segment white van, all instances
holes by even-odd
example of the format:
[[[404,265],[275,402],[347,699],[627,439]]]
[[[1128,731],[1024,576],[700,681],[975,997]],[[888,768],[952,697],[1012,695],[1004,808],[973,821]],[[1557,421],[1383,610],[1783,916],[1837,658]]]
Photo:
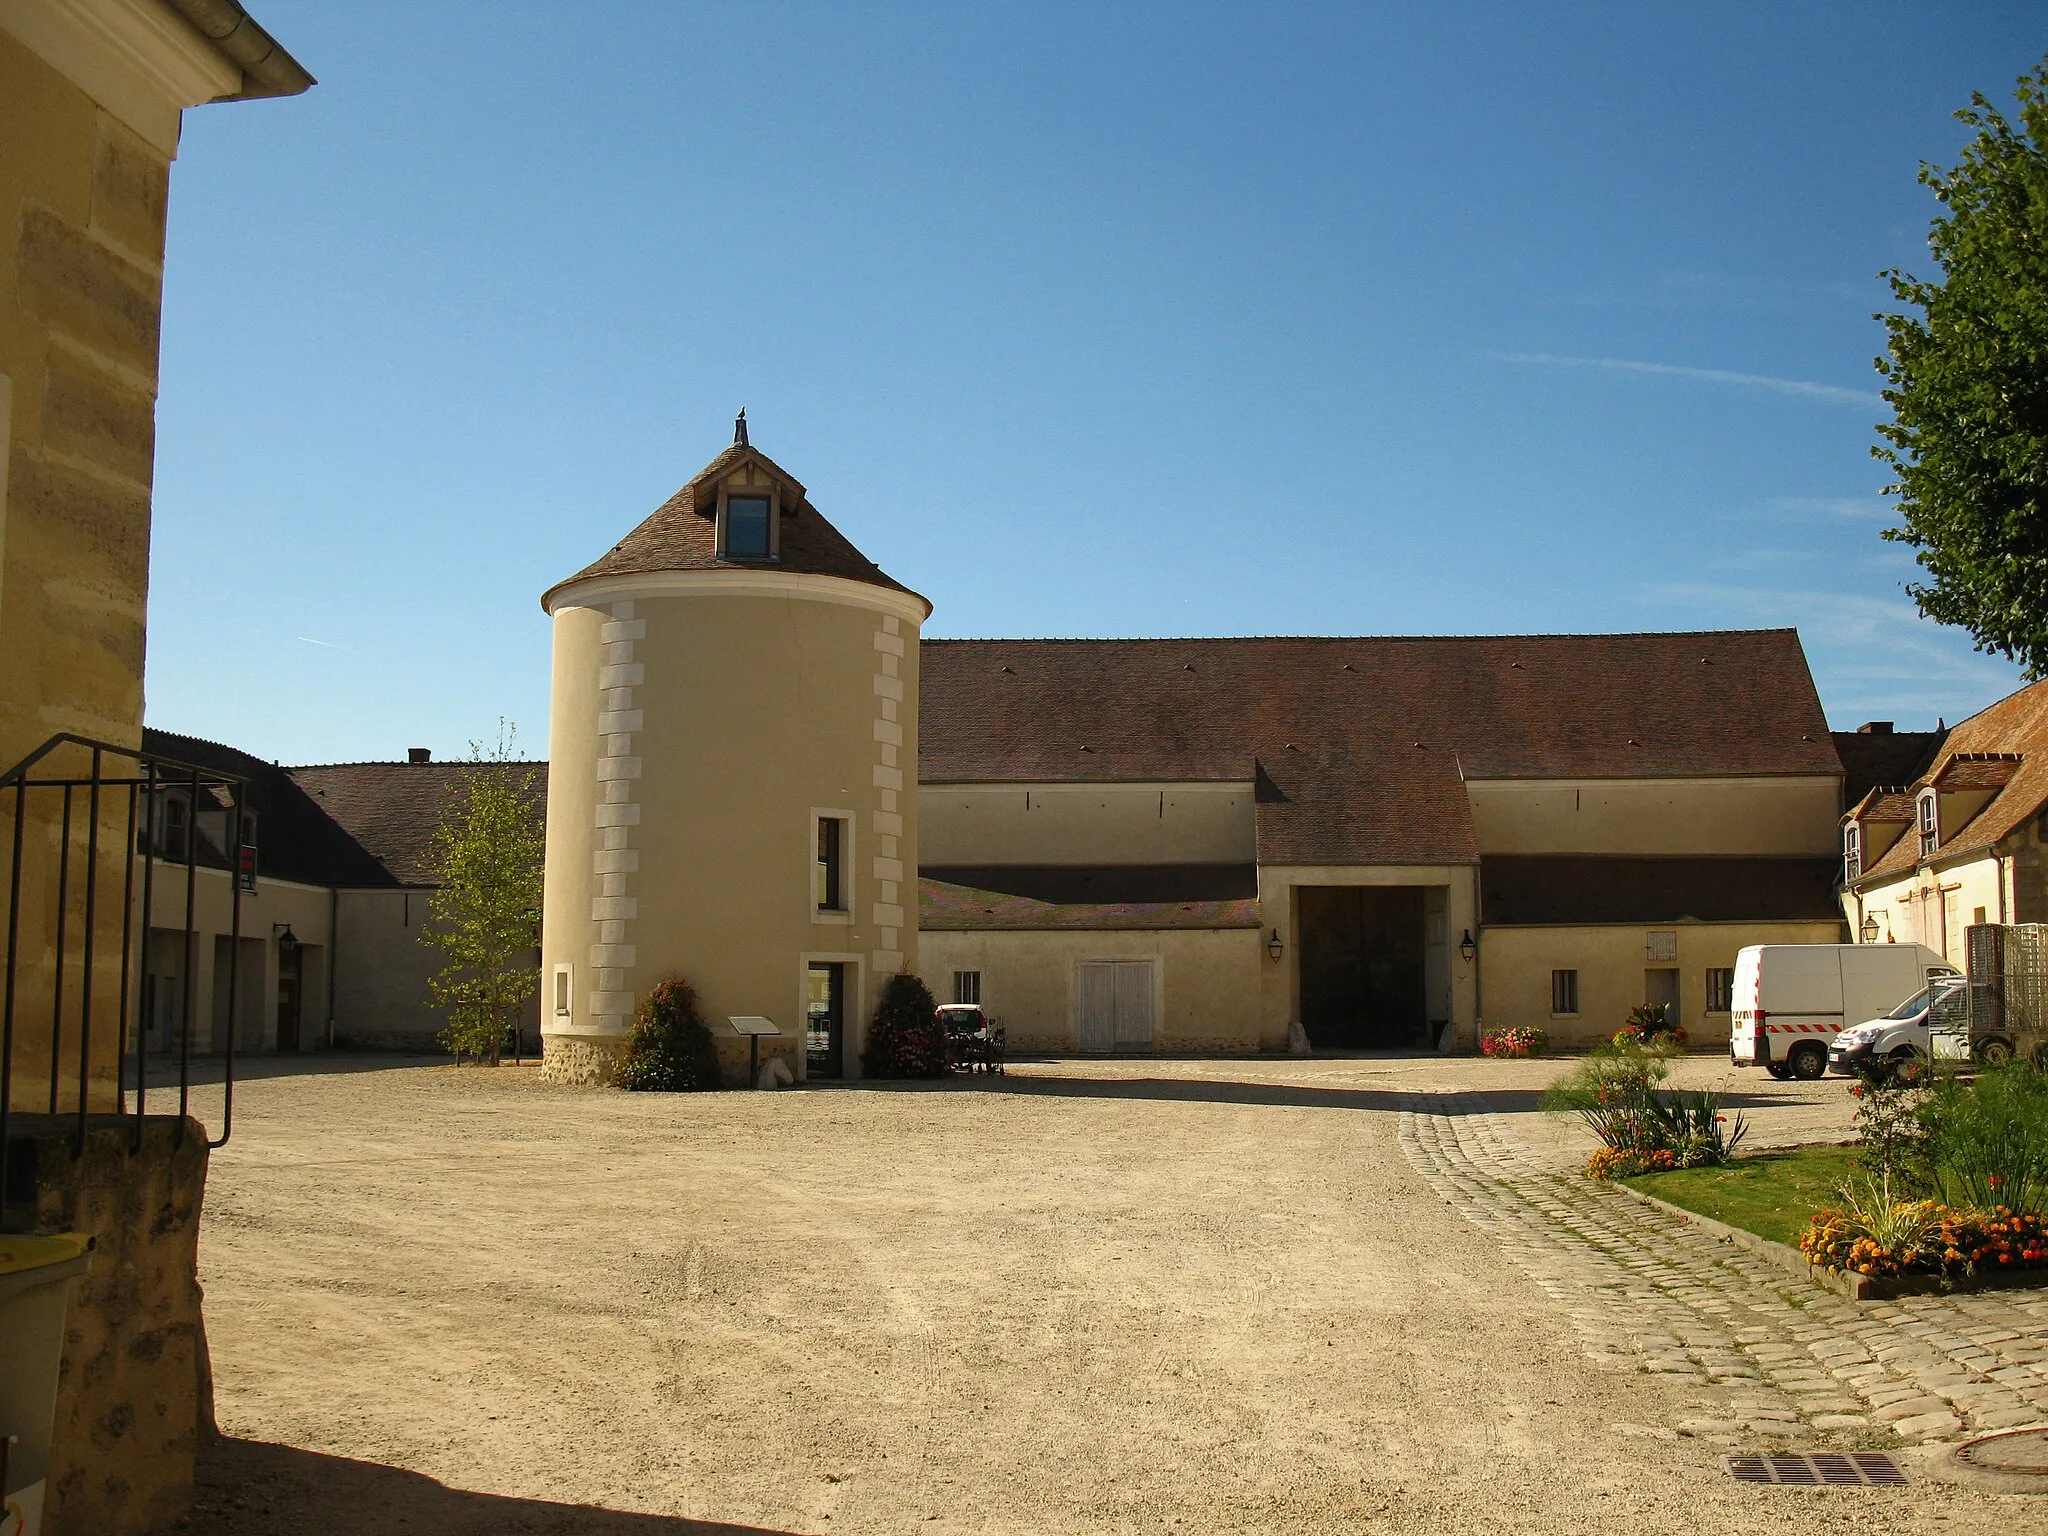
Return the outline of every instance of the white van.
[[[1956,969],[1927,947],[1911,943],[1856,945],[1759,945],[1739,950],[1733,980],[1730,1056],[1735,1065],[1763,1065],[1776,1077],[1821,1078],[1826,1071],[1830,1044],[1845,1025],[1875,1018],[1926,987],[1931,979],[1959,975]]]

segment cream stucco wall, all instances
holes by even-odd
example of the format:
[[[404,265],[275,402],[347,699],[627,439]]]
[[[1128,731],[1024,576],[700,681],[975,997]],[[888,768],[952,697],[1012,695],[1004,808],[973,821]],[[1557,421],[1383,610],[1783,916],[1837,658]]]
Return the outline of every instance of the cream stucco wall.
[[[1838,781],[1834,778],[1758,778],[1743,779],[1553,780],[1472,780],[1466,784],[1481,853],[1640,854],[1699,855],[1829,854],[1838,848]]]
[[[1630,1010],[1646,1001],[1647,970],[1676,968],[1680,974],[1680,1019],[1695,1045],[1725,1044],[1731,1031],[1728,1013],[1705,1011],[1706,969],[1734,967],[1737,950],[1755,944],[1835,944],[1843,942],[1841,924],[1825,921],[1779,923],[1693,923],[1646,925],[1488,927],[1479,940],[1485,1029],[1531,1025],[1544,1028],[1556,1045],[1590,1045],[1609,1038],[1624,1024]],[[1577,970],[1579,1013],[1562,1017],[1551,1013],[1553,970]],[[1649,957],[1649,936],[1653,931],[1675,934],[1675,959],[1664,960]]]
[[[850,581],[770,572],[710,571],[608,579],[564,591],[556,602],[543,958],[543,1035],[599,1042],[621,1038],[640,999],[670,975],[690,981],[717,1033],[729,1015],[766,1015],[785,1032],[761,1045],[801,1076],[806,968],[811,959],[846,963],[849,1075],[857,1073],[864,1025],[886,976],[917,967],[915,762],[919,599]],[[820,914],[813,898],[816,816],[847,818],[846,911]],[[554,1013],[552,974],[570,966],[570,1014]],[[720,1042],[729,1066],[746,1060],[746,1042],[730,1035]]]
[[[917,791],[920,846],[925,865],[1118,865],[1251,864],[1255,857],[1254,793],[1252,783],[1173,783],[1127,784],[925,784]]]
[[[2016,921],[2011,859],[1989,849],[1984,855],[1950,864],[1919,868],[1893,881],[1844,893],[1844,918],[1858,938],[1864,917],[1874,918],[1880,926],[1876,942],[1919,942],[1961,968],[1965,958],[1964,928],[1976,922]]]
[[[1269,1046],[1270,1029],[1263,1018],[1265,971],[1278,969],[1265,957],[1262,932],[1242,928],[1218,930],[1072,931],[927,931],[920,936],[925,978],[941,1002],[951,999],[955,971],[980,971],[983,1006],[1006,1031],[1011,1050],[1062,1053],[1075,1050],[1075,967],[1083,961],[1144,960],[1153,961],[1155,1051],[1250,1054]]]
[[[197,868],[193,872],[191,915],[192,1048],[198,1052],[224,1049],[231,1014],[237,1050],[268,1051],[277,1049],[280,959],[277,925],[288,924],[301,946],[300,1050],[314,1049],[325,1043],[327,1028],[327,977],[333,954],[330,926],[333,903],[329,889],[266,877],[258,881],[256,892],[242,894],[239,922],[241,940],[233,1006],[228,1001],[227,946],[234,931],[233,887],[226,870]],[[173,1012],[160,1012],[150,1038],[150,1050],[168,1049],[175,1045],[175,1022],[183,1006],[185,969],[186,871],[182,865],[158,861],[150,885],[150,939],[143,971],[156,978],[158,993]],[[131,995],[131,1006],[138,1018],[144,999]]]
[[[0,429],[0,768],[11,767],[55,733],[69,731],[130,747],[139,743],[160,303],[168,174],[181,103],[114,59],[114,50],[80,35],[76,18],[51,0],[21,0],[0,10],[0,401]],[[24,849],[14,1088],[18,1107],[47,1101],[49,991],[55,955],[56,830],[54,794],[30,803]],[[113,1109],[120,903],[101,899],[96,947],[93,1096],[97,1108]],[[74,955],[83,925],[83,892],[74,880],[69,921]],[[119,846],[118,808],[109,805],[101,847]],[[0,808],[0,844],[12,840],[12,798]],[[51,766],[84,771],[84,753],[66,753]],[[75,1093],[75,1055],[65,1050],[59,1061],[71,1070],[62,1095]],[[152,129],[147,138],[122,113]]]

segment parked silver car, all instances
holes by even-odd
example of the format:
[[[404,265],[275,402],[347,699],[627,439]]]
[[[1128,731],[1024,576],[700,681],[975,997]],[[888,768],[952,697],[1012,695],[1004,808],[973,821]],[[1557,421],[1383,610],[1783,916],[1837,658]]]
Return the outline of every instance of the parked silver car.
[[[1960,976],[1939,978],[1882,1016],[1840,1031],[1831,1043],[1828,1056],[1828,1070],[1841,1075],[1856,1075],[1881,1058],[1897,1064],[1930,1056],[1929,1012],[1937,1000],[1965,984]]]

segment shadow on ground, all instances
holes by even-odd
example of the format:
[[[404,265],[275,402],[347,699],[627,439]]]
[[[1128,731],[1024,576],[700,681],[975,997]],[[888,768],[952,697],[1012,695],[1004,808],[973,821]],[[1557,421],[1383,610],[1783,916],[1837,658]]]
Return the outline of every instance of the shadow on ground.
[[[1035,1073],[1028,1075],[974,1076],[924,1082],[861,1081],[828,1091],[976,1091],[1024,1096],[1199,1103],[1388,1112],[1427,1106],[1431,1112],[1452,1115],[1535,1113],[1543,1108],[1543,1088],[1460,1089],[1455,1095],[1437,1095],[1426,1089],[1339,1088],[1203,1079],[1062,1077]],[[1775,1105],[1774,1099],[1737,1092],[1723,1093],[1721,1105],[1732,1110]]]
[[[389,1466],[337,1457],[279,1444],[222,1437],[202,1455],[195,1511],[170,1531],[180,1536],[359,1536],[365,1532],[409,1531],[444,1536],[653,1536],[784,1536],[762,1528],[502,1496],[452,1488],[424,1475]]]

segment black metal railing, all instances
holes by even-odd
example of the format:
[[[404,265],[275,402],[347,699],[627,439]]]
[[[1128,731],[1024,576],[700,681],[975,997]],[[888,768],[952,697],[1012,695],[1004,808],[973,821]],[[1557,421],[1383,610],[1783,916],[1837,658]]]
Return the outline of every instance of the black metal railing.
[[[102,933],[102,906],[120,886],[119,966],[112,1014],[116,1113],[132,1119],[131,1153],[140,1149],[148,1110],[148,1038],[155,993],[149,963],[160,868],[183,884],[180,925],[168,928],[180,941],[176,1043],[178,1096],[176,1140],[181,1142],[191,1101],[199,870],[220,858],[230,895],[227,989],[230,1022],[225,1033],[222,1121],[211,1147],[223,1145],[231,1134],[243,883],[239,871],[247,781],[234,774],[63,732],[0,776],[0,816],[11,811],[4,964],[0,977],[0,1191],[6,1191],[18,1046],[41,1044],[28,1036],[29,1007],[48,1019],[48,1114],[66,1114],[62,1091],[69,1051],[76,1053],[75,1156],[84,1153],[91,1109],[93,1053],[108,1043],[99,963],[113,935]],[[34,835],[42,840],[30,884],[55,893],[47,997],[23,994],[24,877]],[[207,847],[198,810],[206,798],[222,813],[221,848]],[[183,801],[176,848],[166,845],[167,804]],[[133,1107],[129,1107],[131,1040]]]

